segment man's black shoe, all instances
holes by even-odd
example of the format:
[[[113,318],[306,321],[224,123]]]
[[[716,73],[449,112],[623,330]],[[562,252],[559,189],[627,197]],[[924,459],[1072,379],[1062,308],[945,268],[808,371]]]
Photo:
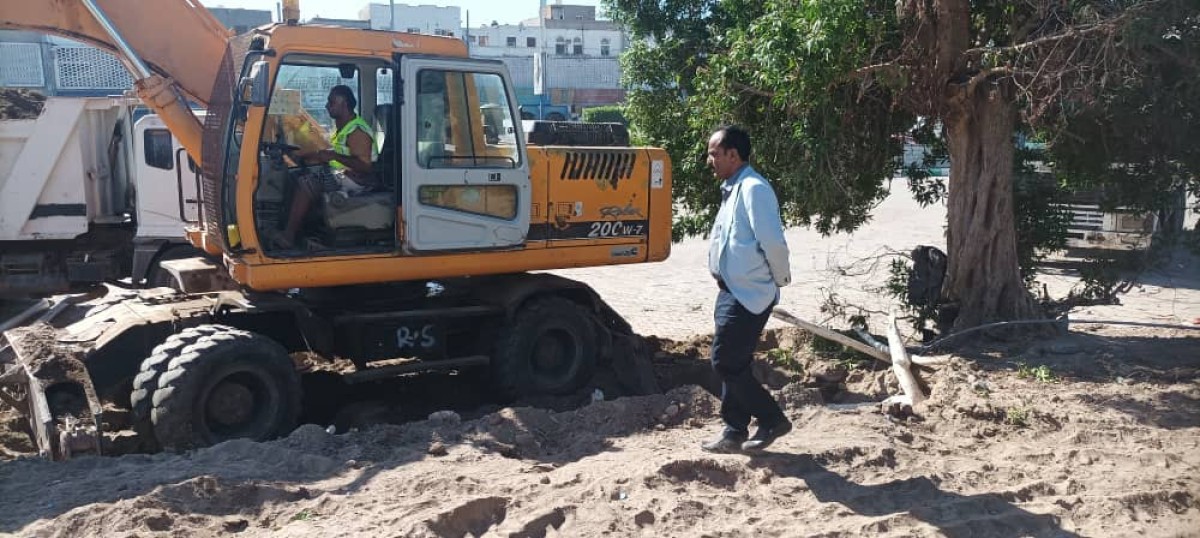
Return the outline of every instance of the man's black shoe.
[[[770,428],[762,427],[758,429],[753,437],[741,444],[742,451],[760,451],[765,449],[773,443],[777,439],[788,433],[792,430],[792,424],[785,419],[780,423]]]
[[[706,442],[701,443],[702,450],[714,453],[735,453],[740,451],[747,438],[747,434],[723,433],[720,437]]]

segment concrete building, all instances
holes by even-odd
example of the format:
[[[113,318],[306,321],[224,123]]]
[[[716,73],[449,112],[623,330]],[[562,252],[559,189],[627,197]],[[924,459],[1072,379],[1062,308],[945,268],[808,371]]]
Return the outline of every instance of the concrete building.
[[[625,94],[620,84],[620,68],[618,57],[628,46],[626,34],[620,26],[611,21],[597,19],[595,6],[542,3],[539,16],[514,25],[504,25],[487,22],[462,29],[472,56],[499,59],[507,65],[512,76],[521,102],[566,105],[573,114],[578,114],[582,108],[623,102]],[[535,59],[539,54],[544,67],[541,71],[544,98],[534,97],[535,77]]]
[[[234,8],[218,8],[207,8],[222,24],[231,29],[237,34],[243,34],[254,28],[273,23],[273,13],[268,10],[261,10]]]
[[[354,19],[344,19],[313,17],[305,21],[305,24],[332,26],[337,26],[364,29],[371,29],[370,21]]]
[[[369,21],[369,28],[430,35],[457,36],[462,26],[461,9],[456,6],[447,6],[395,4],[393,5],[372,3],[360,11],[360,18]]]

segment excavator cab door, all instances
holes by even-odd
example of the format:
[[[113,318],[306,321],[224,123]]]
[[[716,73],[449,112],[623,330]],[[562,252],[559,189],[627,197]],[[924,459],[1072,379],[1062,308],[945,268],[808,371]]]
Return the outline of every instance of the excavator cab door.
[[[508,249],[522,245],[528,232],[531,198],[530,174],[516,102],[504,64],[496,61],[405,56],[398,57],[402,79],[401,140],[402,193],[406,248],[411,251]]]

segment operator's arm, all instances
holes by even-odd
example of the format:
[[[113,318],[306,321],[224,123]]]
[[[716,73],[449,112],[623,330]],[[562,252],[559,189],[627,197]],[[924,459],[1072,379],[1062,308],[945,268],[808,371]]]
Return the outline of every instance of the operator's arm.
[[[790,284],[791,280],[789,260],[789,250],[784,237],[777,198],[769,185],[764,182],[754,181],[745,186],[746,193],[743,198],[755,238],[763,252],[776,285],[781,287]]]

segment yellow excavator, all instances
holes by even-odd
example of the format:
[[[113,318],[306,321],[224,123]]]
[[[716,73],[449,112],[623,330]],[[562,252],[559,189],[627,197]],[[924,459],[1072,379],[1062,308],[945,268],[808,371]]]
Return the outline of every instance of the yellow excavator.
[[[94,293],[48,298],[0,325],[0,401],[25,414],[40,454],[51,459],[121,450],[114,440],[133,438],[141,449],[187,450],[235,438],[267,439],[287,434],[298,422],[302,396],[296,358],[302,355],[352,361],[354,369],[340,377],[349,385],[430,370],[483,369],[500,397],[572,393],[587,384],[598,364],[609,364],[633,392],[652,392],[655,380],[628,324],[587,285],[537,270],[661,261],[670,254],[671,163],[662,149],[632,147],[621,125],[522,121],[508,72],[501,62],[469,58],[463,41],[446,37],[300,24],[297,2],[284,1],[284,21],[234,36],[195,0],[57,0],[8,3],[0,28],[32,30],[80,40],[116,53],[134,76],[137,96],[158,114],[186,151],[174,156],[177,181],[196,181],[201,218],[187,228],[187,236],[207,257],[157,261],[174,276],[175,287],[145,289],[110,283]],[[371,169],[355,171],[371,188],[341,189],[348,171],[303,158],[328,147],[338,128],[325,106],[333,87],[350,88],[357,127],[371,136]],[[309,209],[296,214],[296,194],[312,183],[323,185]],[[289,241],[272,241],[286,230]]]

